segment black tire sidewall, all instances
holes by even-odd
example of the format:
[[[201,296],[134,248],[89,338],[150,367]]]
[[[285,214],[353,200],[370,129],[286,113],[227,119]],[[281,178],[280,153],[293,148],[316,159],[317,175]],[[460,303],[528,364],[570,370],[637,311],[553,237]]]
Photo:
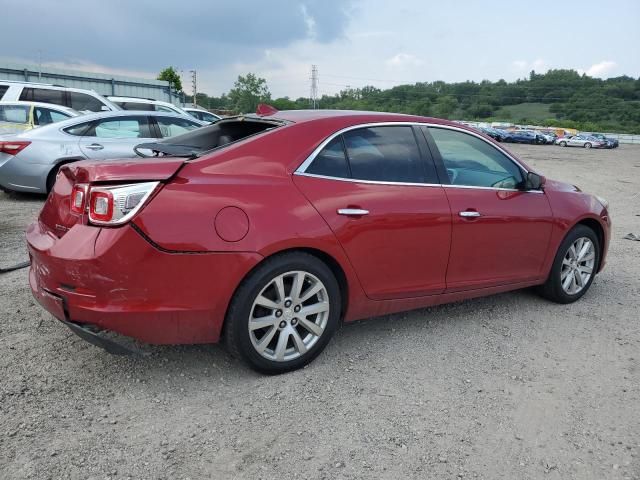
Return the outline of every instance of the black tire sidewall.
[[[225,337],[232,353],[241,358],[255,370],[268,374],[279,374],[300,368],[309,363],[322,352],[331,339],[339,324],[341,316],[341,292],[337,281],[330,268],[323,262],[315,256],[302,252],[292,252],[268,259],[248,276],[236,291],[230,306],[225,323]],[[256,352],[251,342],[247,325],[253,303],[256,297],[271,280],[278,275],[295,270],[305,271],[318,277],[326,287],[329,298],[330,312],[328,322],[323,334],[313,347],[306,353],[297,359],[286,362],[277,362],[266,359]]]
[[[565,237],[557,251],[549,277],[544,287],[548,298],[559,303],[570,303],[574,302],[583,296],[589,289],[596,275],[598,266],[600,261],[601,249],[599,240],[595,232],[590,228],[584,225],[576,225]],[[590,278],[585,287],[579,292],[573,295],[566,293],[562,287],[561,277],[562,263],[567,251],[572,243],[582,237],[589,238],[593,243],[595,247],[595,256],[594,269]]]

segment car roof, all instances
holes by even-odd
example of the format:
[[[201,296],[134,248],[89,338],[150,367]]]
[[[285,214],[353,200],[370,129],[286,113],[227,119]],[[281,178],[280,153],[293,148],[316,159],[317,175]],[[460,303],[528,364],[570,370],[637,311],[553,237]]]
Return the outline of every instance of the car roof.
[[[347,124],[391,122],[411,122],[440,124],[454,126],[472,130],[467,126],[447,120],[436,118],[394,113],[367,111],[341,110],[287,110],[278,112],[271,115],[259,115],[258,118],[277,120],[294,123],[304,123],[308,122],[333,119],[342,124]]]
[[[188,120],[203,126],[207,125],[207,123],[194,118],[186,118],[184,115],[168,112],[146,111],[122,110],[116,111],[109,111],[87,114],[46,125],[29,131],[20,135],[25,135],[34,134],[43,135],[47,132],[56,129],[62,129],[83,123],[106,118],[113,118],[133,116],[139,116],[168,117],[185,120]]]
[[[51,109],[52,110],[57,110],[66,112],[76,116],[83,115],[79,112],[69,107],[64,106],[60,105],[41,102],[25,101],[0,101],[0,105],[16,105],[33,106]]]
[[[171,105],[175,107],[172,103],[165,101],[145,98],[135,97],[113,96],[106,97],[111,101],[122,101],[134,103],[147,103],[156,104],[154,103]]]

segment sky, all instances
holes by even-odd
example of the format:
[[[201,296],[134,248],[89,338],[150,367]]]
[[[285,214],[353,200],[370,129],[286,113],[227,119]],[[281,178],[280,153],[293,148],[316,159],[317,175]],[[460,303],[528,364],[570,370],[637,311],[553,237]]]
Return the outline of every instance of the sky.
[[[622,75],[640,77],[640,0],[578,1],[565,0],[526,2],[495,0],[474,1],[384,0],[185,0],[177,1],[155,0],[0,0],[0,11],[5,20],[0,31],[0,56],[3,60],[32,63],[89,71],[153,78],[169,64],[184,72],[183,88],[190,93],[189,70],[198,71],[198,90],[215,96],[230,90],[238,76],[251,72],[266,79],[273,97],[309,97],[311,64],[318,66],[319,94],[333,94],[345,88],[371,85],[381,88],[416,82],[514,79],[527,77],[531,69],[541,74],[551,68],[571,68],[602,79]]]

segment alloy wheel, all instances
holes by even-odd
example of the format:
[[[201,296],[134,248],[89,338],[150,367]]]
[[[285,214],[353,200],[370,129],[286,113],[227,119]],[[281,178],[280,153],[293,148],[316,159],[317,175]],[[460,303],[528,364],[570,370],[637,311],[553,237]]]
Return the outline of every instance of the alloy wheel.
[[[567,251],[563,259],[561,270],[561,282],[562,288],[568,295],[574,295],[582,291],[589,282],[592,275],[595,264],[595,247],[593,243],[589,238],[581,237],[573,242]]]
[[[303,271],[291,271],[279,275],[269,281],[254,300],[248,320],[248,326],[251,343],[258,354],[271,361],[284,362],[294,360],[305,354],[316,344],[323,334],[329,319],[330,305],[327,289],[320,279],[311,273]]]

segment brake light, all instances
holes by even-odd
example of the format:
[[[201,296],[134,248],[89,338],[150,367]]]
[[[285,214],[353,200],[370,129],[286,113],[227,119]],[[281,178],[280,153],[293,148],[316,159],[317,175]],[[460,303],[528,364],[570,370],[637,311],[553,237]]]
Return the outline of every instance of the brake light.
[[[98,225],[119,225],[125,223],[133,217],[142,207],[146,201],[153,193],[159,185],[159,182],[147,182],[135,184],[114,186],[108,186],[92,187],[89,191],[89,222]]]
[[[3,141],[5,142],[0,141],[0,153],[5,153],[11,155],[16,155],[29,145],[32,142],[26,141]]]
[[[89,187],[85,184],[75,184],[72,190],[71,201],[71,211],[78,214],[83,214],[85,210],[87,191]]]

